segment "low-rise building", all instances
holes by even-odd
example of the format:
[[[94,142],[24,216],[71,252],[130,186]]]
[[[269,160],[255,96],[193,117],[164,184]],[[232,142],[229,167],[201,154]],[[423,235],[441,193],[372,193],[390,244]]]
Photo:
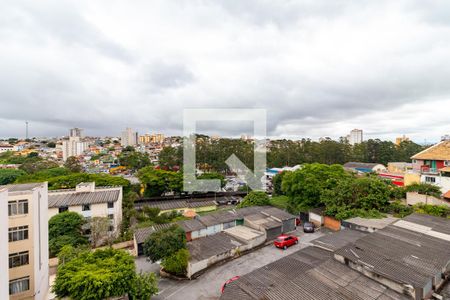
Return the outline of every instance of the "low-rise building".
[[[47,183],[34,183],[30,184],[7,185],[3,187],[2,202],[7,201],[7,206],[8,218],[2,218],[2,223],[1,230],[7,227],[8,233],[7,240],[2,238],[0,242],[8,241],[8,269],[2,265],[2,273],[8,273],[9,293],[9,299],[13,300],[18,299],[29,299],[42,300],[47,299],[49,287],[49,269],[47,201],[48,203]],[[3,244],[0,251],[5,251]],[[4,278],[7,274],[3,274],[0,278]],[[3,281],[0,285],[3,288]],[[0,258],[5,255],[0,254]]]
[[[89,220],[94,217],[108,217],[111,221],[110,232],[117,233],[122,220],[122,200],[123,196],[122,187],[96,187],[95,182],[79,183],[75,189],[57,190],[49,192],[48,201],[48,219],[59,213],[66,211],[72,211],[80,214]]]
[[[369,163],[353,162],[349,162],[343,165],[343,167],[347,170],[359,173],[375,173],[386,172],[387,170],[385,166],[381,164],[375,163]]]

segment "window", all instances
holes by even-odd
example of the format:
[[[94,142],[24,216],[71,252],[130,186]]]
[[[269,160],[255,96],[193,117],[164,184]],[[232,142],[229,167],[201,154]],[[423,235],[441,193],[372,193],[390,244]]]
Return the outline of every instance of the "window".
[[[17,200],[13,201],[9,201],[8,204],[8,215],[11,216],[24,214],[28,214],[28,200]]]
[[[450,166],[450,160],[446,160],[445,162],[444,160],[444,165],[446,166]]]
[[[107,205],[108,208],[114,208],[114,202],[108,202]]]
[[[13,227],[9,228],[9,242],[24,240],[28,239],[28,226],[20,226],[18,227]]]
[[[68,206],[63,206],[58,208],[59,213],[61,213],[67,211],[68,211]]]
[[[108,214],[108,218],[111,220],[115,219],[114,218],[114,214]]]
[[[108,229],[110,233],[111,232],[114,231],[114,226],[110,225]]]
[[[28,251],[24,251],[24,252],[9,254],[9,268],[19,267],[20,266],[29,264],[29,253]]]
[[[82,211],[90,211],[91,209],[90,204],[86,204],[82,205]]]
[[[20,279],[11,280],[9,283],[9,294],[11,295],[15,294],[29,290],[30,286],[30,281],[29,277],[18,278]]]
[[[436,178],[435,177],[431,177],[427,176],[426,178],[425,176],[425,182],[428,183],[434,183],[436,182]]]

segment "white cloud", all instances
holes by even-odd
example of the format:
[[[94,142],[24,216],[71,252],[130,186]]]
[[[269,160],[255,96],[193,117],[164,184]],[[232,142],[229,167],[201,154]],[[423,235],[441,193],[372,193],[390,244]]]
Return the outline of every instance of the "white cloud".
[[[450,86],[447,82],[450,74],[450,30],[448,18],[438,1],[424,9],[420,1],[334,1],[216,1],[160,1],[119,1],[46,1],[37,3],[32,1],[10,1],[2,6],[0,13],[0,123],[9,125],[0,127],[0,136],[23,136],[23,120],[30,120],[32,135],[66,135],[65,129],[74,126],[84,127],[87,134],[117,134],[127,125],[142,131],[162,131],[168,134],[180,134],[182,108],[258,107],[268,109],[269,135],[299,137],[342,136],[355,127],[364,129],[370,137],[392,138],[405,132],[418,141],[435,140],[450,130],[445,113],[450,107]]]

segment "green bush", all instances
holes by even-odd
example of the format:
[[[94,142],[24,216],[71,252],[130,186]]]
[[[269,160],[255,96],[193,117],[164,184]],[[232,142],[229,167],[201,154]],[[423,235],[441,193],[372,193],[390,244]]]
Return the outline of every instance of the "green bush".
[[[252,206],[263,206],[268,205],[270,204],[270,200],[268,196],[265,192],[259,191],[252,191],[247,195],[245,196],[243,200],[237,207],[240,208]]]
[[[162,263],[163,269],[172,274],[179,275],[184,275],[186,274],[189,258],[189,251],[186,249],[181,249],[179,250],[173,254],[163,259]]]
[[[426,214],[439,217],[448,217],[450,214],[450,208],[444,205],[432,205],[419,203],[413,206],[415,212],[418,213]]]
[[[151,296],[158,293],[158,283],[155,273],[149,273],[145,274],[139,273],[141,274],[136,274],[135,280],[134,280],[131,292],[129,294],[129,300],[147,300],[151,299]]]
[[[184,230],[180,227],[176,225],[171,226],[171,227],[157,231],[151,234],[147,239],[144,244],[144,254],[149,257],[152,262],[155,262],[170,256],[178,251],[178,250],[186,248],[186,238]]]

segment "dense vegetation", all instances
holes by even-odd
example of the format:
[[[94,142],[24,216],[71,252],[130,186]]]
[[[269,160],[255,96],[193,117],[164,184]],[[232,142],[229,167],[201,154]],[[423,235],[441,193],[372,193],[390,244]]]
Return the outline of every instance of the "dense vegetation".
[[[59,298],[68,297],[75,300],[104,299],[115,297],[119,297],[128,295],[131,299],[148,299],[158,291],[157,285],[156,275],[148,275],[136,274],[135,269],[134,258],[125,251],[108,248],[104,250],[97,250],[93,252],[88,250],[79,252],[72,255],[66,255],[63,263],[58,266],[57,274],[53,288],[53,290]]]
[[[75,212],[66,211],[58,214],[50,218],[49,223],[49,246],[50,256],[55,256],[59,253],[63,246],[68,246],[76,247],[88,244],[88,239],[83,235],[82,228],[86,222],[83,216]]]
[[[404,141],[399,146],[389,141],[382,141],[378,139],[371,139],[360,144],[352,146],[344,139],[337,141],[329,139],[325,139],[320,142],[312,141],[308,139],[303,139],[299,141],[285,140],[273,140],[268,148],[267,161],[268,167],[273,167],[290,166],[307,163],[339,164],[343,164],[350,161],[369,162],[373,162],[385,164],[397,161],[408,162],[413,155],[423,150],[424,147],[413,142],[409,141]],[[244,164],[251,168],[253,167],[253,144],[249,141],[230,139],[211,140],[204,136],[198,136],[197,140],[196,155],[196,160],[200,169],[210,171],[215,171],[223,173],[228,172],[228,167],[225,162],[230,155],[235,153]],[[160,155],[160,165],[165,168],[170,169],[182,166],[182,147],[178,148],[164,148]]]
[[[252,206],[263,206],[268,205],[270,204],[270,200],[268,196],[265,192],[261,191],[251,191],[250,193],[245,196],[241,203],[238,204],[237,208],[240,208]]]

